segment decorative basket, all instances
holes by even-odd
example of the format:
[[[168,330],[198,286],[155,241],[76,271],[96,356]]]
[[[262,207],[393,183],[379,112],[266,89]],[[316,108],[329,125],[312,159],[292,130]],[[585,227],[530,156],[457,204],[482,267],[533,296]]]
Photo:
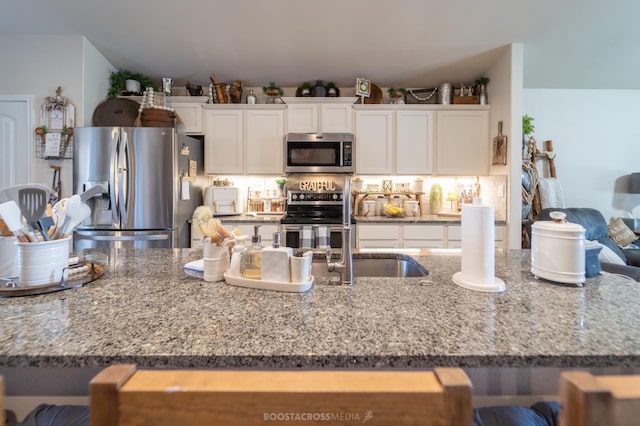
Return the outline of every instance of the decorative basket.
[[[163,109],[157,108],[145,108],[141,113],[142,127],[174,127],[175,121],[176,116],[174,111],[170,110]]]
[[[232,83],[224,83],[212,84],[215,96],[214,103],[232,103],[237,104],[242,103],[242,96],[243,90],[241,81],[235,81]]]
[[[405,104],[437,104],[437,94],[438,88],[418,89],[408,89],[404,96]]]

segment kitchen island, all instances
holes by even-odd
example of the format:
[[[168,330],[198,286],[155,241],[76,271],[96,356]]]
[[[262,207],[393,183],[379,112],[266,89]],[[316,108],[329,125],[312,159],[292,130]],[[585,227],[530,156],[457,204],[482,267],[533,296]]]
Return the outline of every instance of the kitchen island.
[[[357,277],[352,287],[336,284],[334,279],[319,277],[307,293],[285,293],[234,287],[222,282],[205,282],[184,273],[183,264],[202,256],[202,249],[116,249],[112,250],[87,250],[81,256],[105,264],[105,276],[83,287],[43,295],[0,299],[3,323],[0,329],[0,375],[31,369],[46,371],[86,370],[90,376],[105,366],[119,362],[135,363],[142,367],[295,369],[300,368],[431,368],[437,366],[520,368],[640,367],[640,316],[636,315],[640,292],[637,283],[611,274],[588,279],[584,287],[557,284],[535,279],[529,271],[529,252],[521,250],[497,251],[495,274],[506,282],[506,292],[498,294],[479,293],[455,286],[450,277],[461,268],[459,250],[411,251],[411,255],[431,273],[423,278],[379,278]],[[355,254],[361,257],[382,255],[375,252]]]

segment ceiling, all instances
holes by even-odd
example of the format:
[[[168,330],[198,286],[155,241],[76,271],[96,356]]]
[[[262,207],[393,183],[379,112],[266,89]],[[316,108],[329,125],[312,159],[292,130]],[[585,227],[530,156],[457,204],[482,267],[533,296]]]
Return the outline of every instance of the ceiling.
[[[306,81],[334,81],[340,86],[352,86],[356,77],[368,78],[381,86],[432,87],[442,82],[467,82],[484,75],[509,43],[522,43],[524,47],[524,88],[640,89],[640,60],[636,44],[640,38],[640,3],[635,0],[612,0],[606,3],[598,0],[393,0],[184,0],[171,2],[160,0],[1,0],[0,34],[84,35],[115,67],[145,74],[155,79],[172,76],[177,85],[189,79],[192,83],[208,84],[210,74],[215,73],[220,81],[243,80],[246,86],[262,86],[273,80],[284,87],[295,87]]]

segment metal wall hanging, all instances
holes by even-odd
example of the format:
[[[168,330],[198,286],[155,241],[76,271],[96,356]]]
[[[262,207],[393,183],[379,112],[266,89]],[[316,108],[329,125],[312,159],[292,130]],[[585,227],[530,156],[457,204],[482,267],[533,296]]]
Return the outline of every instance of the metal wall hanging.
[[[70,159],[73,157],[72,148],[72,137],[75,124],[75,106],[66,97],[62,96],[62,87],[58,86],[55,97],[46,97],[41,107],[40,126],[35,129],[36,138],[36,155],[39,158],[50,159]]]

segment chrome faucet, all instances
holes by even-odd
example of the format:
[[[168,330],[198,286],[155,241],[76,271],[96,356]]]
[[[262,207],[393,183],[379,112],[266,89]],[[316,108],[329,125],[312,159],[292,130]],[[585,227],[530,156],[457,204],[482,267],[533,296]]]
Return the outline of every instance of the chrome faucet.
[[[339,272],[341,284],[351,285],[354,279],[353,268],[352,237],[351,214],[352,216],[351,195],[351,181],[349,175],[345,175],[343,187],[343,215],[341,237],[342,235],[342,243],[341,256],[338,262],[331,262],[327,259],[329,272]]]

